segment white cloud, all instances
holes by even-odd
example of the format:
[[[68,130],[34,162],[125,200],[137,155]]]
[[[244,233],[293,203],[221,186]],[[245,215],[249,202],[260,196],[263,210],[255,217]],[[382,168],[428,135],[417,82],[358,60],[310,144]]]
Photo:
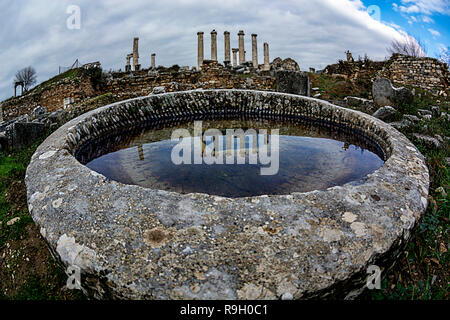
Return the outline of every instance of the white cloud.
[[[407,7],[405,6],[400,6],[400,10],[403,12],[408,13],[417,13],[421,12],[420,8],[419,7],[415,5],[412,5]]]
[[[450,15],[450,2],[447,0],[400,0],[404,6],[400,6],[400,10],[407,13],[421,13],[425,14],[430,15],[434,13],[438,13],[448,15]]]
[[[164,1],[118,0],[102,0],[93,2],[86,0],[62,0],[58,1],[44,0],[31,0],[26,5],[18,1],[0,4],[0,16],[3,26],[0,30],[2,71],[0,75],[0,101],[12,94],[12,80],[17,70],[29,65],[34,66],[38,73],[38,81],[43,81],[57,73],[59,66],[70,66],[77,58],[83,63],[100,60],[105,70],[124,68],[126,55],[132,51],[132,37],[140,36],[140,61],[143,67],[149,67],[151,53],[155,51],[157,64],[169,66],[175,64],[196,66],[197,44],[197,31],[205,31],[205,58],[209,57],[209,32],[215,28],[218,33],[219,61],[223,60],[223,31],[231,31],[232,48],[237,46],[237,31],[245,30],[247,53],[251,50],[250,33],[258,33],[259,61],[263,61],[262,42],[269,42],[271,60],[278,56],[294,58],[304,70],[310,67],[322,68],[345,57],[344,52],[349,49],[355,56],[367,54],[374,59],[384,59],[387,48],[393,38],[400,39],[403,33],[396,28],[382,23],[371,18],[360,0],[285,0],[281,1],[265,0],[232,0],[224,1],[202,0],[168,0]],[[81,30],[70,30],[66,29],[67,6],[75,3],[81,7]]]
[[[421,16],[423,22],[428,23],[434,23],[434,20],[431,18],[427,16]]]
[[[431,28],[428,29],[428,30],[433,36],[438,37],[436,36],[441,36],[440,32]]]

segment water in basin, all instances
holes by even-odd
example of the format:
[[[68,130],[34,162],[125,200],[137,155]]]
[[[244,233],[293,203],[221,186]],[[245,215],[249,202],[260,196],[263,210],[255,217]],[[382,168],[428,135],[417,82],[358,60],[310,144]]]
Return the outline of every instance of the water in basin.
[[[261,195],[284,194],[321,190],[350,182],[362,183],[365,178],[384,164],[383,155],[373,142],[352,132],[333,127],[295,121],[233,119],[229,120],[210,120],[201,122],[202,137],[195,137],[194,121],[173,125],[143,129],[137,132],[113,136],[106,140],[89,143],[76,157],[91,169],[113,180],[126,184],[138,185],[143,187],[183,193],[202,193],[230,197],[241,197]],[[254,156],[260,151],[259,146],[270,145],[275,142],[274,129],[279,129],[278,147],[274,152],[269,148],[268,156],[278,157],[278,163],[250,163],[250,156]],[[192,161],[179,164],[173,161],[174,148],[178,145],[179,151],[181,141],[186,146],[191,146]],[[223,164],[208,164],[206,160],[199,164],[193,164],[196,142],[202,156],[211,155],[218,159],[222,156]],[[226,129],[240,129],[248,133],[247,129],[254,129],[257,134],[249,134],[228,140]],[[193,137],[186,137],[176,140],[171,139],[174,129],[186,129]],[[207,135],[207,130],[213,128],[219,130],[215,137]],[[269,168],[272,164],[272,174],[261,174],[263,168]],[[227,163],[226,156],[235,158]],[[241,156],[241,164],[237,163],[237,156]],[[177,156],[186,155],[180,151]]]

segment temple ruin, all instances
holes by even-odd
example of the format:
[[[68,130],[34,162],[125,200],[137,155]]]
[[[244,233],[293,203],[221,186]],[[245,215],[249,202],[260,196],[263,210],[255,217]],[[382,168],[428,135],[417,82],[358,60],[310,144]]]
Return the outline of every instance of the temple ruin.
[[[238,48],[231,48],[230,33],[229,31],[224,31],[224,62],[225,67],[231,67],[235,68],[246,63],[245,39],[244,38],[245,34],[243,30],[238,31]],[[258,55],[257,34],[252,34],[252,58],[251,65],[254,69],[264,71],[270,71],[269,46],[267,42],[264,43],[264,64],[260,67],[258,63]],[[204,54],[204,32],[200,31],[197,33],[198,39],[198,52],[197,61],[198,69],[201,70],[205,59]],[[217,30],[211,30],[211,53],[210,60],[218,62],[217,45]],[[231,62],[231,51],[233,56],[232,65]]]

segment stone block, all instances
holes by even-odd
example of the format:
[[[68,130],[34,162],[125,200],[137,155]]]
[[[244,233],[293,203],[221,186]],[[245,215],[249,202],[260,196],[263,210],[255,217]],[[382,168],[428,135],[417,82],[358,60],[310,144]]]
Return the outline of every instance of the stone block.
[[[34,110],[33,108],[32,114],[32,118],[34,119],[38,118],[46,113],[46,108],[41,106],[37,106]]]
[[[372,116],[386,122],[393,120],[395,115],[396,115],[396,109],[390,106],[385,106],[380,108],[372,115]]]
[[[346,103],[346,106],[353,109],[364,112],[368,114],[373,114],[376,110],[375,104],[374,104],[373,100],[370,100],[362,98],[349,96],[344,99]]]
[[[310,80],[308,74],[305,72],[293,71],[281,70],[276,72],[277,87],[277,91],[280,92],[295,94],[306,96],[311,96],[310,91]]]
[[[25,123],[17,122],[10,125],[6,128],[6,136],[8,141],[8,145],[14,149],[18,149],[22,147],[30,145],[45,134],[46,130],[45,125],[41,123]]]
[[[374,83],[372,89],[372,93],[374,102],[378,107],[391,106],[398,106],[411,103],[413,102],[413,96],[411,92],[407,89],[403,87],[397,88],[394,87],[389,79],[383,78],[378,78]]]

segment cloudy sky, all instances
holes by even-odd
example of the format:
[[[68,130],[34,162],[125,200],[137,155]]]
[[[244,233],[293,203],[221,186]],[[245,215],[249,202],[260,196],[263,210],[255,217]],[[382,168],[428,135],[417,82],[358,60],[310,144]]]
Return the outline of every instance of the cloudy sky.
[[[237,31],[245,30],[247,58],[251,58],[251,33],[258,33],[259,61],[263,61],[263,42],[269,42],[271,61],[276,57],[293,57],[304,71],[311,67],[320,69],[345,57],[345,50],[351,50],[356,58],[367,53],[372,59],[384,59],[387,55],[386,48],[393,39],[400,39],[406,32],[424,41],[429,56],[437,56],[441,46],[450,46],[450,0],[399,0],[391,1],[361,0],[186,0],[95,0],[0,0],[0,17],[2,24],[0,31],[0,101],[13,95],[12,81],[17,70],[30,65],[37,70],[39,83],[57,74],[59,66],[70,66],[77,58],[82,63],[100,61],[105,70],[124,68],[126,55],[132,51],[132,38],[140,37],[140,61],[143,67],[149,67],[151,53],[155,51],[157,65],[170,66],[174,64],[195,66],[197,53],[197,31],[205,31],[205,60],[210,57],[210,31],[214,29],[218,31],[218,47],[219,61],[223,61],[223,30],[231,31],[231,46],[237,48]],[[73,8],[74,4],[80,11],[80,20],[75,18]]]

